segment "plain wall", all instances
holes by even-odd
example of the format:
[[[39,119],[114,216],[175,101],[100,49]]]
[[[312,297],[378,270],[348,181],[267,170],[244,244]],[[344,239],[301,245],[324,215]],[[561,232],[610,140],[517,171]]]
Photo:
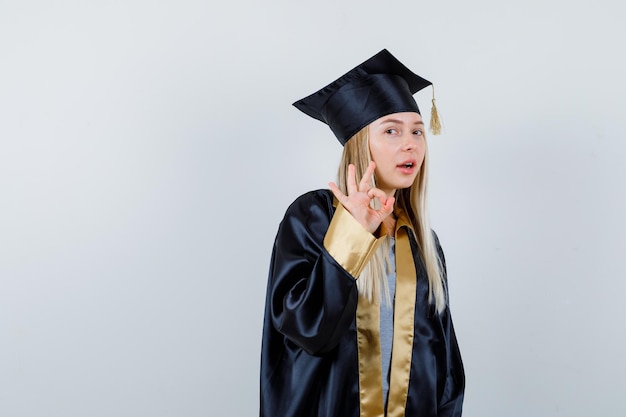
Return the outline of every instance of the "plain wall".
[[[444,135],[429,138],[431,217],[447,254],[453,316],[468,375],[464,417],[614,416],[621,412],[626,373],[625,296],[626,199],[624,158],[626,151],[624,27],[617,1],[450,2],[325,0],[315,2],[275,1],[29,1],[1,0],[0,11],[0,417],[51,416],[249,416],[258,414],[259,356],[267,271],[273,238],[287,205],[300,194],[334,180],[341,147],[326,126],[298,112],[290,103],[315,91],[384,47],[436,86],[436,100],[445,125]],[[431,89],[415,95],[427,118]]]

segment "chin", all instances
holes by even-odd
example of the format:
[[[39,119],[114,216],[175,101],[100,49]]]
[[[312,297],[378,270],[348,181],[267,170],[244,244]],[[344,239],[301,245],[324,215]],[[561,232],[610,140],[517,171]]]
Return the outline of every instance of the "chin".
[[[410,181],[412,182],[404,182],[400,184],[397,185],[396,189],[404,189],[409,188],[413,185],[414,181]]]

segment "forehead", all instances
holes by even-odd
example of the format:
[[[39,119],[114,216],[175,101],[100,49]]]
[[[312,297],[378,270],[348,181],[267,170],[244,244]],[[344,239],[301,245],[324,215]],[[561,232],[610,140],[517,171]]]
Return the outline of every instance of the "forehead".
[[[420,114],[415,112],[402,112],[398,113],[394,113],[383,116],[371,123],[374,125],[379,125],[389,123],[416,124],[423,124],[422,118]]]

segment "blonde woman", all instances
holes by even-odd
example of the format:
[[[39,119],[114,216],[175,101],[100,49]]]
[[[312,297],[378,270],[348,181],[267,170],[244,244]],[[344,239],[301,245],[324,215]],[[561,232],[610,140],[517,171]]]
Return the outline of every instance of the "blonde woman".
[[[302,195],[288,209],[277,233],[270,266],[266,303],[261,363],[260,416],[265,417],[366,417],[383,416],[456,417],[461,415],[465,381],[463,367],[449,310],[444,256],[436,236],[430,228],[426,208],[427,156],[424,124],[413,94],[431,83],[413,73],[387,51],[383,50],[324,88],[294,104],[299,110],[327,124],[344,147],[337,183],[330,183],[330,190],[318,190]]]

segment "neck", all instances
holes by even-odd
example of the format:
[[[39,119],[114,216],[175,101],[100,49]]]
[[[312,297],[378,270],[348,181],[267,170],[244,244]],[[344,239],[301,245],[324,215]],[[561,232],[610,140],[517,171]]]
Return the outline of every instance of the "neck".
[[[387,232],[387,236],[394,237],[395,235],[396,218],[395,217],[392,213],[383,220],[383,223]]]

